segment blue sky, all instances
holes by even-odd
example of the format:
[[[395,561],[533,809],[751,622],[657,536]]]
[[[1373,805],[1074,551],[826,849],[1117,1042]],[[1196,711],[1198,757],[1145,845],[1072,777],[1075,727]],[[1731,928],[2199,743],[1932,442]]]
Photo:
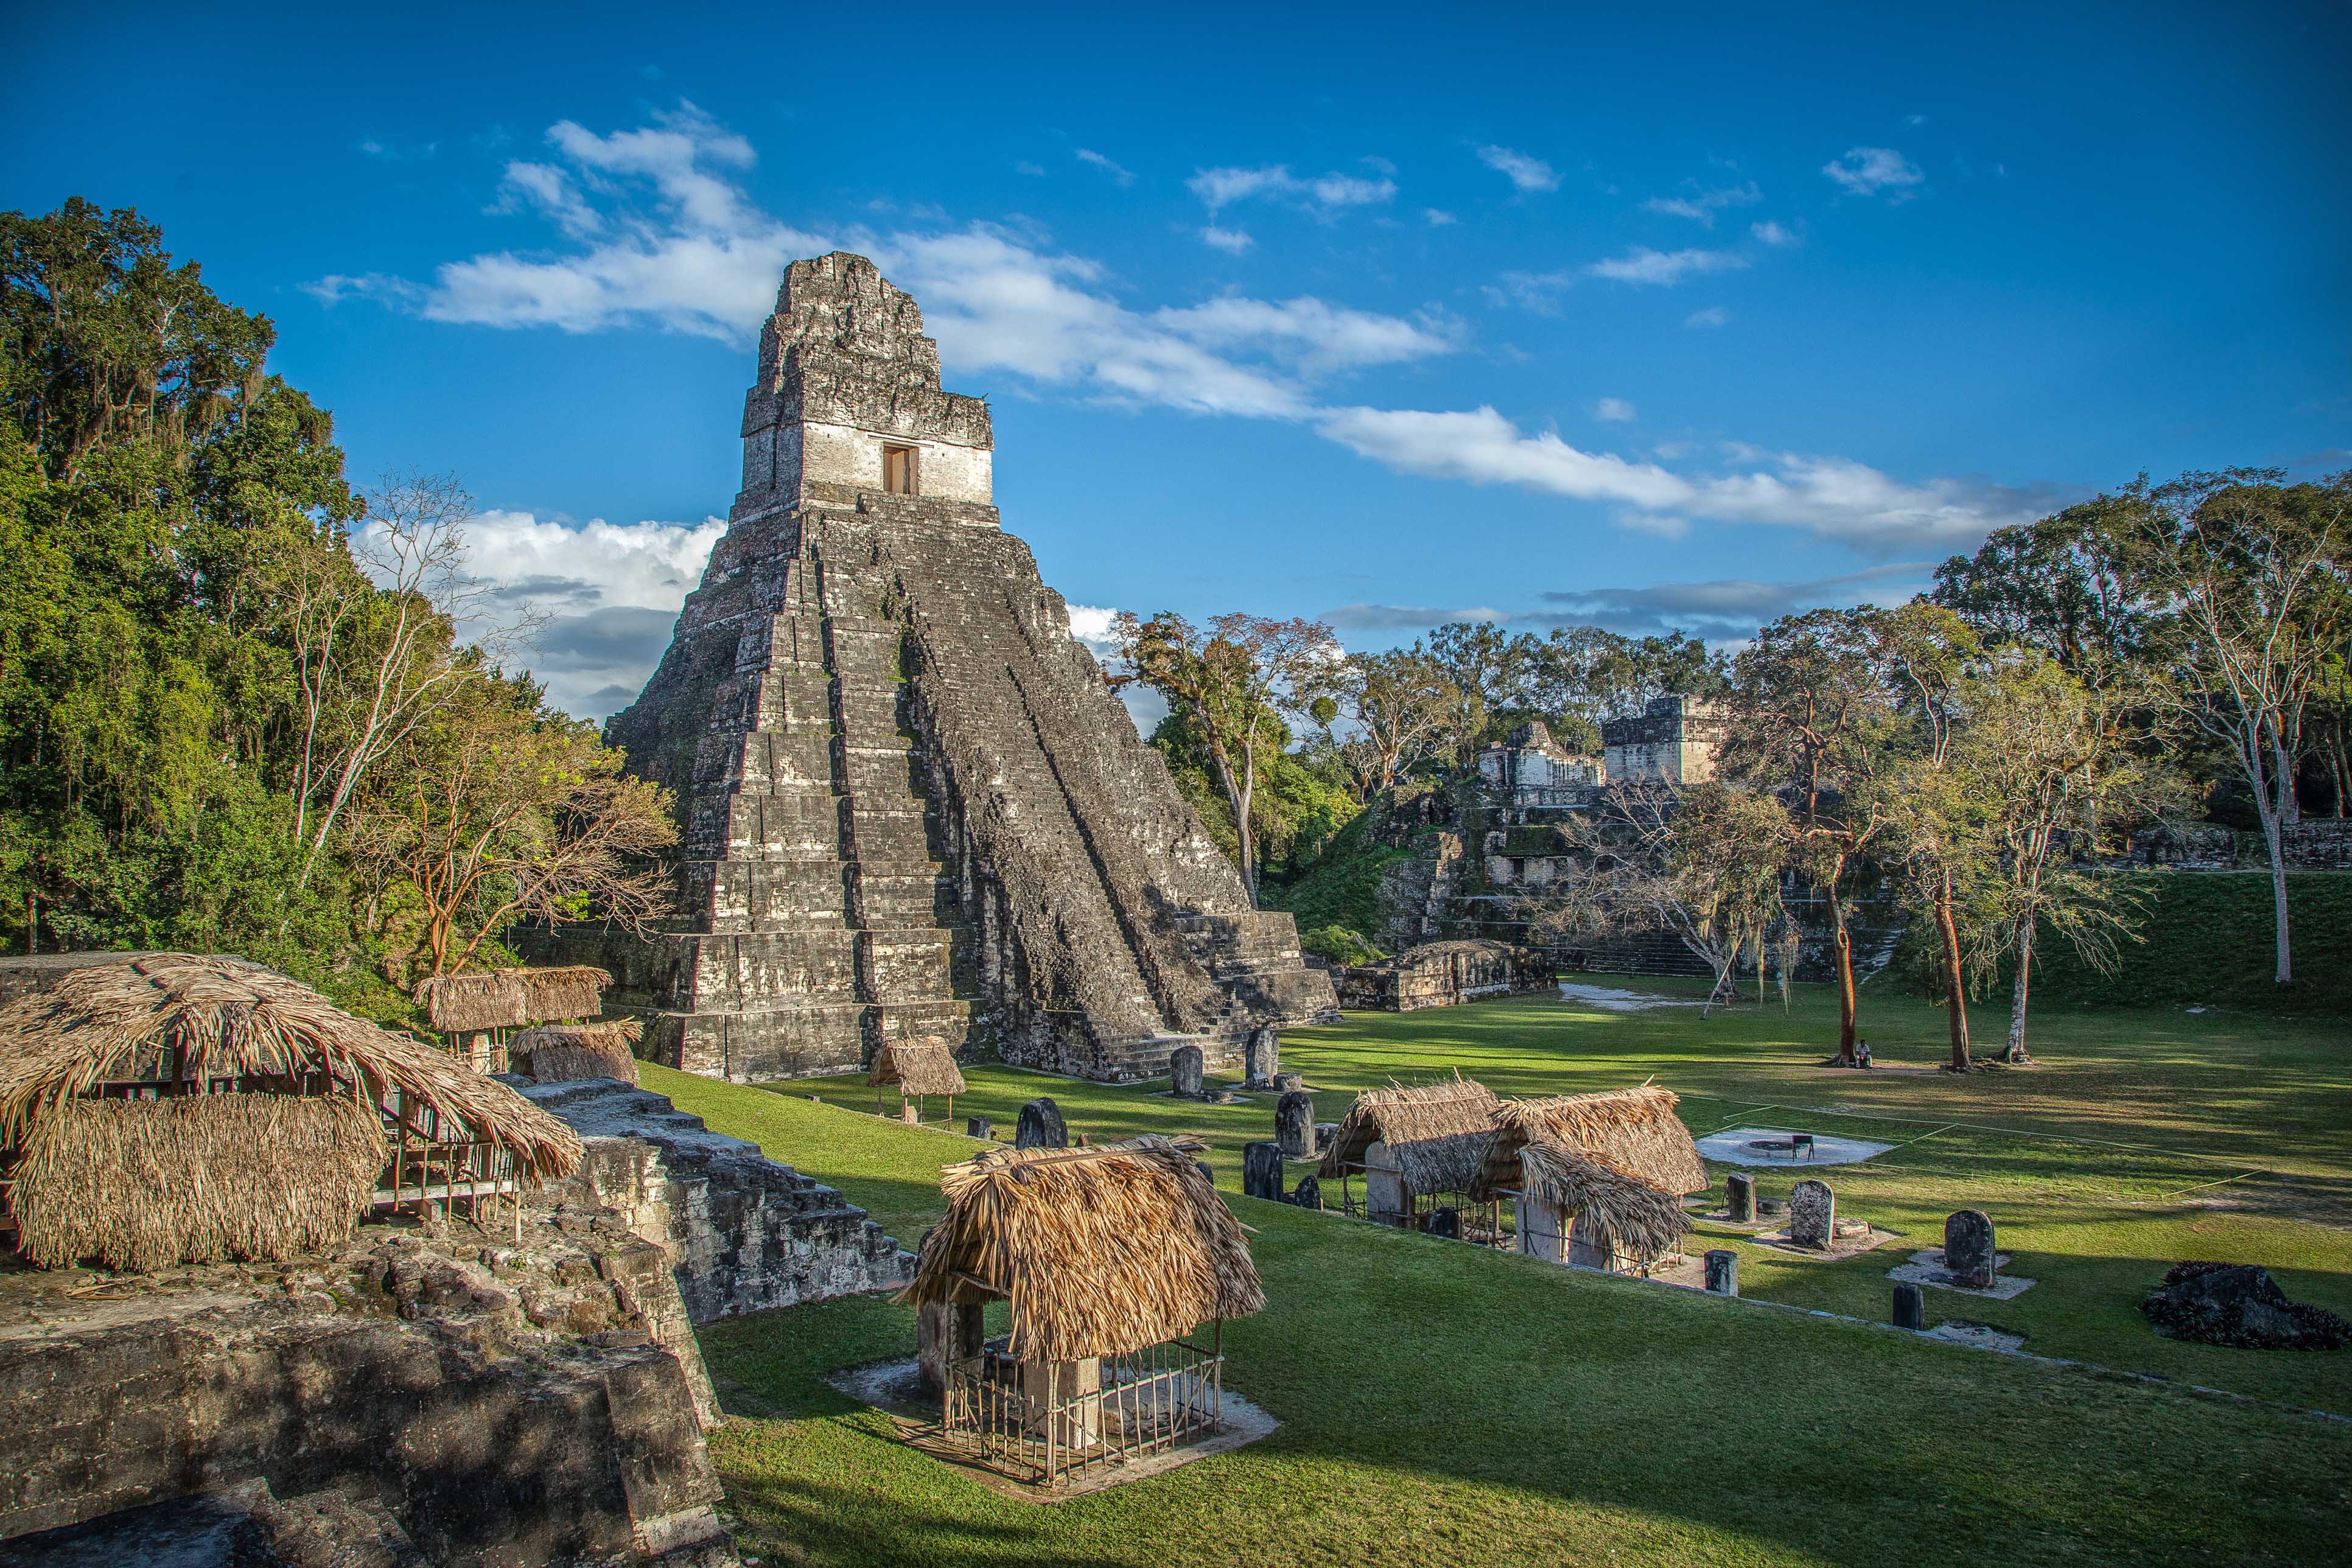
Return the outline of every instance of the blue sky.
[[[1953,12],[1692,7],[1660,21],[1617,10],[1066,13],[793,6],[713,14],[411,6],[394,14],[136,7],[20,16],[0,75],[0,205],[44,212],[71,194],[142,209],[227,298],[278,321],[277,368],[332,409],[357,476],[401,466],[457,472],[480,500],[477,566],[556,616],[536,661],[561,701],[593,716],[625,702],[657,654],[737,486],[740,403],[782,262],[838,245],[873,255],[923,302],[952,388],[993,398],[1003,514],[1075,605],[1327,616],[1352,647],[1379,646],[1451,616],[1688,628],[1726,640],[1790,607],[1901,596],[1985,531],[2148,471],[2258,462],[2313,474],[2352,464],[2351,21],[2344,8],[2131,6]]]

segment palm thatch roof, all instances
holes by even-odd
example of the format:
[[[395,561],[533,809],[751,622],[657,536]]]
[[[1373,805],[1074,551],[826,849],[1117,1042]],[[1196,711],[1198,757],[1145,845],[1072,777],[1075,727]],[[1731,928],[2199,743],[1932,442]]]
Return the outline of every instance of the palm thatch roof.
[[[972,1304],[1009,1295],[1012,1328],[1009,1349],[1015,1361],[1049,1363],[1130,1352],[1184,1334],[1203,1321],[1247,1316],[1263,1309],[1265,1298],[1241,1226],[1221,1200],[1198,1160],[1201,1140],[1148,1135],[1118,1143],[1083,1149],[995,1149],[942,1171],[948,1214],[923,1242],[915,1277],[898,1300],[913,1304]]]
[[[49,989],[0,1008],[0,1147],[21,1145],[41,1122],[55,1115],[81,1113],[87,1091],[103,1084],[201,1085],[237,1079],[236,1088],[294,1093],[309,1079],[373,1108],[398,1090],[411,1107],[429,1110],[442,1142],[489,1143],[511,1155],[518,1174],[531,1182],[571,1173],[583,1154],[578,1137],[564,1124],[508,1088],[465,1067],[433,1047],[394,1035],[341,1011],[308,986],[237,958],[161,953],[78,972]]]
[[[20,1152],[10,1201],[28,1255],[42,1267],[61,1268],[94,1257],[109,1268],[146,1273],[184,1262],[210,1263],[230,1257],[278,1261],[335,1246],[351,1236],[373,1191],[384,1161],[384,1136],[378,1115],[349,1097],[222,1093],[142,1100],[118,1099],[77,1101],[71,1115],[44,1117]]]
[[[47,1266],[96,1256],[113,1267],[143,1269],[229,1257],[281,1259],[349,1237],[386,1162],[387,1101],[397,1092],[404,1118],[444,1143],[490,1146],[526,1185],[576,1169],[583,1148],[570,1128],[505,1087],[454,1062],[446,1054],[352,1016],[300,984],[236,958],[159,953],[75,972],[51,988],[0,1008],[0,1147],[17,1152],[12,1204],[26,1251]],[[153,1090],[152,1100],[93,1095],[92,1090],[128,1084]]]
[[[634,1085],[640,1081],[634,1047],[643,1036],[644,1023],[634,1016],[581,1025],[541,1025],[517,1033],[507,1040],[508,1056],[516,1071],[526,1073],[538,1083],[566,1082],[590,1079],[614,1079]]]
[[[968,1088],[956,1062],[944,1044],[930,1040],[886,1042],[876,1050],[867,1083],[874,1086],[898,1085],[903,1096],[963,1093]]]
[[[1644,1261],[1665,1256],[1691,1227],[1677,1195],[1595,1153],[1573,1148],[1540,1135],[1520,1145],[1517,1157],[1521,1169],[1518,1183],[1524,1192],[1578,1216],[1579,1226],[1591,1225],[1614,1242],[1615,1248]]]
[[[1490,1132],[1496,1097],[1484,1085],[1457,1074],[1454,1079],[1414,1087],[1397,1085],[1359,1095],[1324,1153],[1318,1174],[1324,1177],[1339,1177],[1347,1168],[1361,1164],[1371,1142],[1382,1142],[1409,1190],[1416,1194],[1467,1191],[1477,1174]]]
[[[1692,1138],[1675,1110],[1679,1097],[1663,1087],[1647,1083],[1632,1089],[1498,1103],[1492,1111],[1492,1133],[1483,1152],[1474,1195],[1483,1197],[1520,1184],[1520,1148],[1538,1137],[1599,1158],[1677,1197],[1705,1190],[1710,1184]]]
[[[430,977],[415,985],[413,998],[426,1009],[429,1026],[439,1033],[471,1033],[562,1020],[593,1018],[602,1009],[601,991],[611,984],[611,974],[598,967],[576,965],[490,970]]]

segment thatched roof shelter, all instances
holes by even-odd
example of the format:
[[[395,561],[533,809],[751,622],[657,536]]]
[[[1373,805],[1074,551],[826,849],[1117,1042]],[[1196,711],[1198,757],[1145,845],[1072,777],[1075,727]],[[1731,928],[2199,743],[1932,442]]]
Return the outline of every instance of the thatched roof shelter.
[[[0,1010],[0,1147],[17,1153],[12,1205],[28,1253],[47,1265],[97,1254],[123,1268],[237,1255],[281,1258],[348,1235],[386,1161],[386,1105],[397,1095],[404,1115],[440,1143],[485,1147],[504,1156],[515,1179],[530,1185],[577,1168],[583,1147],[570,1128],[505,1087],[456,1063],[444,1053],[343,1013],[310,987],[238,959],[164,952],[79,971]]]
[[[426,1009],[429,1026],[443,1034],[472,1033],[572,1019],[593,1019],[602,1008],[602,991],[612,984],[608,972],[590,965],[491,970],[433,976],[417,984],[412,996]]]
[[[912,1304],[972,1304],[1009,1296],[1012,1329],[1009,1348],[1015,1361],[1052,1363],[1128,1353],[1183,1335],[1203,1321],[1243,1317],[1262,1310],[1265,1300],[1244,1233],[1198,1163],[1200,1140],[1149,1135],[1091,1149],[993,1149],[942,1171],[948,1214],[922,1244],[915,1278],[898,1299]]]
[[[538,1083],[565,1082],[592,1079],[614,1079],[634,1085],[640,1081],[634,1047],[643,1036],[644,1023],[634,1016],[581,1025],[541,1025],[519,1032],[507,1041],[508,1057],[515,1070],[526,1074]]]
[[[1640,1259],[1654,1259],[1668,1253],[1692,1226],[1676,1195],[1599,1155],[1573,1149],[1544,1136],[1522,1143],[1517,1157],[1522,1167],[1514,1183],[1528,1194],[1591,1224],[1614,1243],[1615,1248]]]
[[[931,1040],[886,1042],[876,1050],[867,1081],[870,1086],[897,1086],[904,1096],[938,1094],[951,1095],[965,1092],[967,1085],[954,1058],[943,1043]]]
[[[1366,1151],[1375,1141],[1384,1144],[1409,1190],[1419,1194],[1468,1190],[1477,1174],[1490,1132],[1496,1097],[1484,1085],[1457,1074],[1453,1079],[1412,1087],[1396,1085],[1359,1095],[1324,1152],[1318,1174],[1329,1179],[1362,1163]]]
[[[1482,1152],[1474,1195],[1481,1197],[1521,1184],[1520,1149],[1539,1138],[1599,1159],[1676,1197],[1705,1190],[1710,1183],[1689,1132],[1675,1111],[1679,1097],[1663,1087],[1647,1084],[1633,1089],[1498,1103],[1492,1110],[1492,1132]]]

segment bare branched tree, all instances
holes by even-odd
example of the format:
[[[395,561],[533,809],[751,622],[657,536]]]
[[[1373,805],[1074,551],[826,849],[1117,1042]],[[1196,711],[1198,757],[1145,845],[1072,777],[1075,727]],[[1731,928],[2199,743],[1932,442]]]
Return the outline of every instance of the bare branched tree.
[[[641,936],[670,908],[669,878],[656,858],[677,838],[667,795],[656,784],[625,773],[621,754],[600,746],[593,725],[526,708],[509,683],[472,681],[425,726],[412,729],[400,743],[399,788],[366,799],[354,813],[348,836],[354,861],[369,881],[414,896],[422,923],[416,944],[425,973],[438,974],[464,968],[488,937],[520,918],[561,921],[601,917]]]
[[[2126,494],[2138,505],[2145,563],[2165,602],[2167,618],[2159,632],[2175,664],[2174,679],[2158,689],[2165,708],[2187,726],[2222,744],[2252,795],[2273,880],[2275,984],[2292,983],[2292,951],[2282,828],[2296,820],[2295,771],[2304,751],[2303,723],[2352,616],[2352,540],[2347,537],[2347,506],[2352,506],[2352,470],[2317,485],[2285,486],[2282,469],[2233,469],[2189,475],[2160,488],[2136,487]]]
[[[350,557],[373,583],[355,582],[331,560],[299,565],[289,584],[289,629],[294,641],[305,731],[295,785],[301,832],[307,838],[301,879],[306,886],[338,825],[376,765],[440,711],[484,666],[523,647],[543,621],[530,611],[500,610],[493,587],[467,574],[465,525],[474,513],[474,500],[452,475],[390,474],[368,500],[364,521],[350,540]]]
[[[1612,788],[1599,810],[1567,826],[1576,847],[1577,872],[1521,906],[1534,935],[1550,941],[1663,928],[1709,967],[1715,981],[1705,1011],[1731,997],[1742,956],[1753,957],[1760,973],[1766,952],[1778,952],[1785,973],[1794,957],[1783,936],[1793,929],[1780,892],[1790,834],[1786,810],[1772,797],[1708,783],[1681,790],[1653,779]]]

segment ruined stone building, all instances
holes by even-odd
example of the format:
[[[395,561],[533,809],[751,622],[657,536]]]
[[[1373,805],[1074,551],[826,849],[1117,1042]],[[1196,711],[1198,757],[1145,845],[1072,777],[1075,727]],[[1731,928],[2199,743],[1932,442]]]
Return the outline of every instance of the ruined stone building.
[[[1601,783],[1603,763],[1601,758],[1576,753],[1556,740],[1544,721],[1534,719],[1511,730],[1501,741],[1483,748],[1476,762],[1484,786],[1507,804],[1528,806],[1565,806],[1584,804],[1592,787]]]
[[[650,1013],[653,1056],[685,1069],[751,1081],[856,1068],[883,1039],[969,1040],[1014,1063],[1111,1080],[1164,1075],[1172,1046],[1189,1038],[1225,1060],[1250,1031],[1325,1014],[1334,1005],[1328,978],[1304,966],[1290,915],[1258,911],[1084,649],[1070,636],[1066,607],[992,506],[991,410],[982,399],[948,393],[918,305],[863,258],[837,253],[792,264],[760,342],[758,376],[744,404],[742,487],[699,586],[685,602],[670,647],[637,701],[607,727],[634,769],[673,788],[683,808],[684,928],[648,951],[604,956]]]
[[[1640,716],[1603,721],[1601,725],[1606,781],[1612,784],[1655,778],[1677,784],[1702,783],[1713,779],[1715,752],[1722,736],[1723,720],[1716,706],[1700,700],[1670,693],[1649,700]]]

